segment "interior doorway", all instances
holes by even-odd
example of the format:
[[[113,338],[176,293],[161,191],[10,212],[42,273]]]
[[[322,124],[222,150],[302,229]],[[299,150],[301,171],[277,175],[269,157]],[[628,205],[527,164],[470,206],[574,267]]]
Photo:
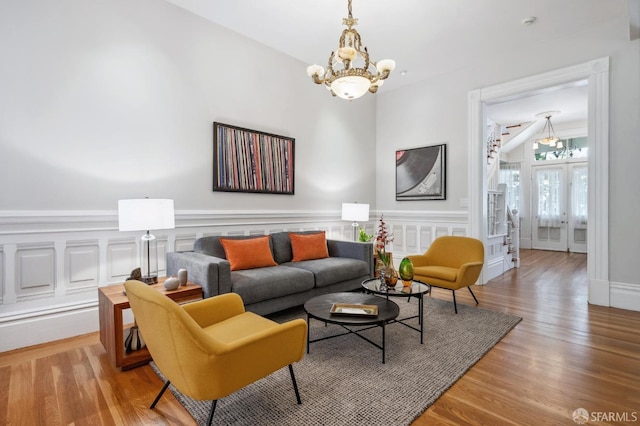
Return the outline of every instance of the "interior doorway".
[[[609,58],[605,57],[569,67],[469,92],[469,172],[468,176],[469,200],[469,234],[487,242],[486,220],[487,216],[487,179],[486,142],[487,138],[485,108],[487,102],[514,97],[583,79],[588,79],[588,147],[590,155],[588,161],[588,216],[592,219],[587,230],[588,275],[589,283],[589,303],[610,306],[608,231],[609,141]],[[488,280],[483,276],[479,282],[484,285]]]

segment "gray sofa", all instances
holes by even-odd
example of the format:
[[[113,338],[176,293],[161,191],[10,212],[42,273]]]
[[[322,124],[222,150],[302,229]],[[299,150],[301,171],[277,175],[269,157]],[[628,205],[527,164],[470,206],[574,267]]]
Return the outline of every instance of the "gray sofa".
[[[218,236],[205,237],[195,240],[193,251],[167,253],[167,276],[176,275],[180,268],[187,268],[189,280],[202,286],[206,297],[232,292],[240,294],[247,310],[263,315],[279,311],[304,304],[308,299],[321,294],[359,289],[363,280],[373,276],[373,244],[338,240],[327,240],[329,258],[292,262],[292,249],[288,231],[271,234],[270,245],[276,266],[234,271],[230,271],[230,264],[226,259],[224,250]],[[245,239],[252,236],[226,236],[222,238]],[[295,232],[305,234],[319,231]]]

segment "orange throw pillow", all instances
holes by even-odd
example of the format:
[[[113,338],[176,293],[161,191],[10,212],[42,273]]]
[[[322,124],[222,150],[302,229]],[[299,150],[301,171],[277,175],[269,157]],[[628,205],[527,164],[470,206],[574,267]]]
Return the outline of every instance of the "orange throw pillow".
[[[230,262],[230,267],[232,271],[256,268],[270,266],[278,266],[274,260],[269,243],[270,236],[266,236],[247,239],[231,239],[219,238],[224,249],[227,260]]]
[[[306,260],[320,259],[329,257],[326,239],[325,232],[309,234],[301,234],[289,233],[289,235],[291,242],[293,256],[292,261],[295,262]]]

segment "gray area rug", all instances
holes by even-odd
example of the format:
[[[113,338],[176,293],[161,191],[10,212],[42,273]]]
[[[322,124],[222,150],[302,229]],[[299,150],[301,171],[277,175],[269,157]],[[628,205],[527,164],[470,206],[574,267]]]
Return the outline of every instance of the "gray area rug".
[[[213,423],[217,425],[379,425],[408,425],[432,404],[521,320],[521,318],[499,312],[458,304],[458,314],[455,315],[452,303],[425,297],[424,344],[420,344],[420,333],[400,324],[391,324],[386,327],[386,364],[381,364],[381,350],[353,335],[347,335],[314,343],[301,362],[293,365],[303,404],[298,406],[287,367],[218,401]],[[183,395],[170,385],[170,390],[199,424],[206,424],[211,405],[211,401],[196,401]],[[311,339],[343,332],[339,326],[324,323],[311,319]],[[417,300],[393,298],[400,307],[400,318],[417,315]],[[300,308],[269,316],[280,323],[297,317],[307,318],[304,311]],[[381,342],[380,327],[363,332],[375,342]],[[418,327],[417,318],[407,322]]]

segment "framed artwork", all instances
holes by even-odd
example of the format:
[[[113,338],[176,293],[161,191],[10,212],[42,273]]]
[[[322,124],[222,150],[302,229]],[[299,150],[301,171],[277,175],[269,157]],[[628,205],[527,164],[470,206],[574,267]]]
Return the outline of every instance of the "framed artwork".
[[[220,123],[214,121],[213,138],[214,148],[213,191],[262,193],[294,195],[294,153],[295,139]]]
[[[396,151],[396,200],[400,201],[409,200],[446,200],[446,144],[437,145]]]

